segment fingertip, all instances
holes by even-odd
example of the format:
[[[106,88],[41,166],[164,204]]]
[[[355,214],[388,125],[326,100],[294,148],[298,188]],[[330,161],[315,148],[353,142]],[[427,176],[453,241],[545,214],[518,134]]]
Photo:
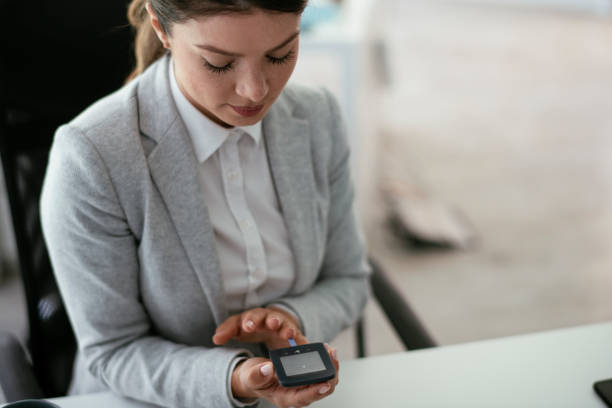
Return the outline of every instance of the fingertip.
[[[255,387],[259,388],[264,387],[268,384],[274,381],[274,370],[273,366],[271,362],[267,362],[255,367],[249,376],[249,380],[251,384]]]
[[[337,350],[329,345],[328,343],[324,343],[324,345],[327,351],[334,360],[338,360],[337,354]]]
[[[272,363],[268,362],[263,364],[262,364],[259,369],[260,372],[263,377],[268,377],[272,375],[274,371]]]
[[[296,332],[294,328],[290,326],[284,326],[280,331],[280,336],[284,339],[295,338],[297,333]]]
[[[319,388],[318,393],[322,395],[323,394],[325,394],[331,390],[331,385],[328,383],[325,384]]]
[[[247,320],[243,323],[243,328],[245,331],[250,333],[251,332],[255,329],[255,324],[251,319]]]
[[[275,330],[279,328],[281,324],[279,319],[276,317],[272,317],[268,319],[267,318],[266,324],[267,322],[267,327],[271,330]]]

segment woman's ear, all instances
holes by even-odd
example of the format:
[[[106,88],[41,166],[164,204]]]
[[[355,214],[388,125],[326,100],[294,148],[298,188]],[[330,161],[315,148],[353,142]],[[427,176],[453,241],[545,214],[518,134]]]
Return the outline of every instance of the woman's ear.
[[[148,1],[146,5],[146,10],[149,16],[151,24],[157,36],[165,49],[170,49],[170,43],[167,35],[164,31],[160,22],[157,16],[150,3]]]

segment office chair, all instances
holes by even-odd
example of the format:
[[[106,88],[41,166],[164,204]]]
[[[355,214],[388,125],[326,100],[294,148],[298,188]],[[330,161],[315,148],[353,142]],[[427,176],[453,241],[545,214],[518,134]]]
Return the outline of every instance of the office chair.
[[[52,138],[57,127],[67,122],[94,101],[120,87],[129,73],[131,66],[131,35],[126,16],[128,0],[110,0],[98,2],[43,0],[34,4],[18,0],[1,0],[0,7],[3,22],[0,26],[0,36],[5,39],[0,67],[0,158],[3,167],[17,247],[20,272],[25,293],[29,326],[26,351],[9,333],[0,333],[0,385],[8,401],[65,395],[70,381],[76,344],[53,274],[41,232],[38,203]]]
[[[50,146],[54,132],[58,126],[69,121],[92,102],[120,87],[133,65],[130,48],[131,36],[125,17],[128,0],[92,2],[77,0],[52,1],[46,0],[37,3],[35,7],[21,0],[1,0],[0,15],[5,17],[0,25],[0,35],[7,40],[3,46],[3,56],[0,62],[0,157],[4,171],[27,306],[29,332],[25,350],[12,334],[0,333],[0,385],[7,401],[65,395],[71,379],[76,343],[53,274],[41,232],[38,204]],[[405,337],[410,347],[422,345],[427,336],[419,332],[422,327],[407,305],[401,301],[396,289],[375,269],[372,285],[392,322],[406,331]],[[366,355],[362,323],[357,328],[361,346],[361,355]],[[402,307],[396,314],[393,307]]]
[[[46,166],[51,137],[55,128],[55,123],[28,121],[25,116],[22,122],[11,120],[0,123],[0,156],[3,166],[19,254],[23,283],[26,294],[28,317],[30,325],[28,349],[32,360],[31,366],[24,351],[18,341],[9,334],[0,334],[0,368],[0,384],[8,401],[65,395],[71,378],[71,371],[76,348],[75,340],[55,282],[41,232],[38,207],[39,197]],[[400,292],[377,262],[370,258],[370,264],[372,268],[371,283],[373,295],[408,351],[435,346],[436,344]],[[364,357],[366,353],[363,317],[356,325],[357,356]]]
[[[414,350],[434,347],[437,345],[435,341],[413,310],[397,286],[393,284],[387,273],[376,260],[371,257],[368,260],[372,270],[370,281],[372,292],[372,296],[381,308],[384,314],[400,339],[406,350]],[[355,329],[355,335],[357,350],[357,357],[366,357],[365,324],[363,316],[357,323]]]
[[[75,341],[54,278],[42,236],[38,211],[38,201],[46,166],[50,140],[53,130],[50,125],[42,123],[14,123],[10,115],[0,126],[0,156],[3,166],[14,228],[21,274],[25,294],[29,325],[28,348],[36,376],[36,380],[45,396],[55,396],[66,392],[75,350]]]

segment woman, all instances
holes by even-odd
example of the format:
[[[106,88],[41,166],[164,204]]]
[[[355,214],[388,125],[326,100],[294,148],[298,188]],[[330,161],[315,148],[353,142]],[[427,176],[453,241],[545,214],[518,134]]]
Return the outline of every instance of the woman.
[[[106,390],[168,407],[228,407],[254,404],[262,397],[281,407],[303,406],[332,393],[338,380],[290,390],[278,385],[265,349],[285,347],[293,336],[301,343],[329,340],[357,319],[368,297],[368,270],[353,211],[353,189],[349,174],[349,151],[337,105],[327,91],[285,86],[295,65],[298,52],[300,15],[307,1],[237,0],[133,0],[128,12],[136,31],[137,68],[124,88],[99,101],[57,132],[51,152],[41,203],[43,229],[53,266],[79,345],[71,393]],[[336,350],[328,349],[336,365]]]

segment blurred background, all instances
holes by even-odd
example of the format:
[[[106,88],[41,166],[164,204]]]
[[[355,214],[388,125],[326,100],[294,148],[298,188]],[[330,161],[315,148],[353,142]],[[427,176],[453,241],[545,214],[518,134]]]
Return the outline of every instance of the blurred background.
[[[330,88],[343,107],[352,148],[353,172],[357,190],[357,208],[370,254],[382,264],[438,342],[446,345],[612,320],[612,72],[612,0],[350,0],[334,1],[312,0],[304,16],[299,64],[291,81]],[[27,336],[27,318],[5,190],[0,190],[0,329]],[[404,350],[374,302],[369,303],[365,315],[368,355],[383,354]],[[334,343],[343,359],[356,356],[352,331],[345,331]]]

